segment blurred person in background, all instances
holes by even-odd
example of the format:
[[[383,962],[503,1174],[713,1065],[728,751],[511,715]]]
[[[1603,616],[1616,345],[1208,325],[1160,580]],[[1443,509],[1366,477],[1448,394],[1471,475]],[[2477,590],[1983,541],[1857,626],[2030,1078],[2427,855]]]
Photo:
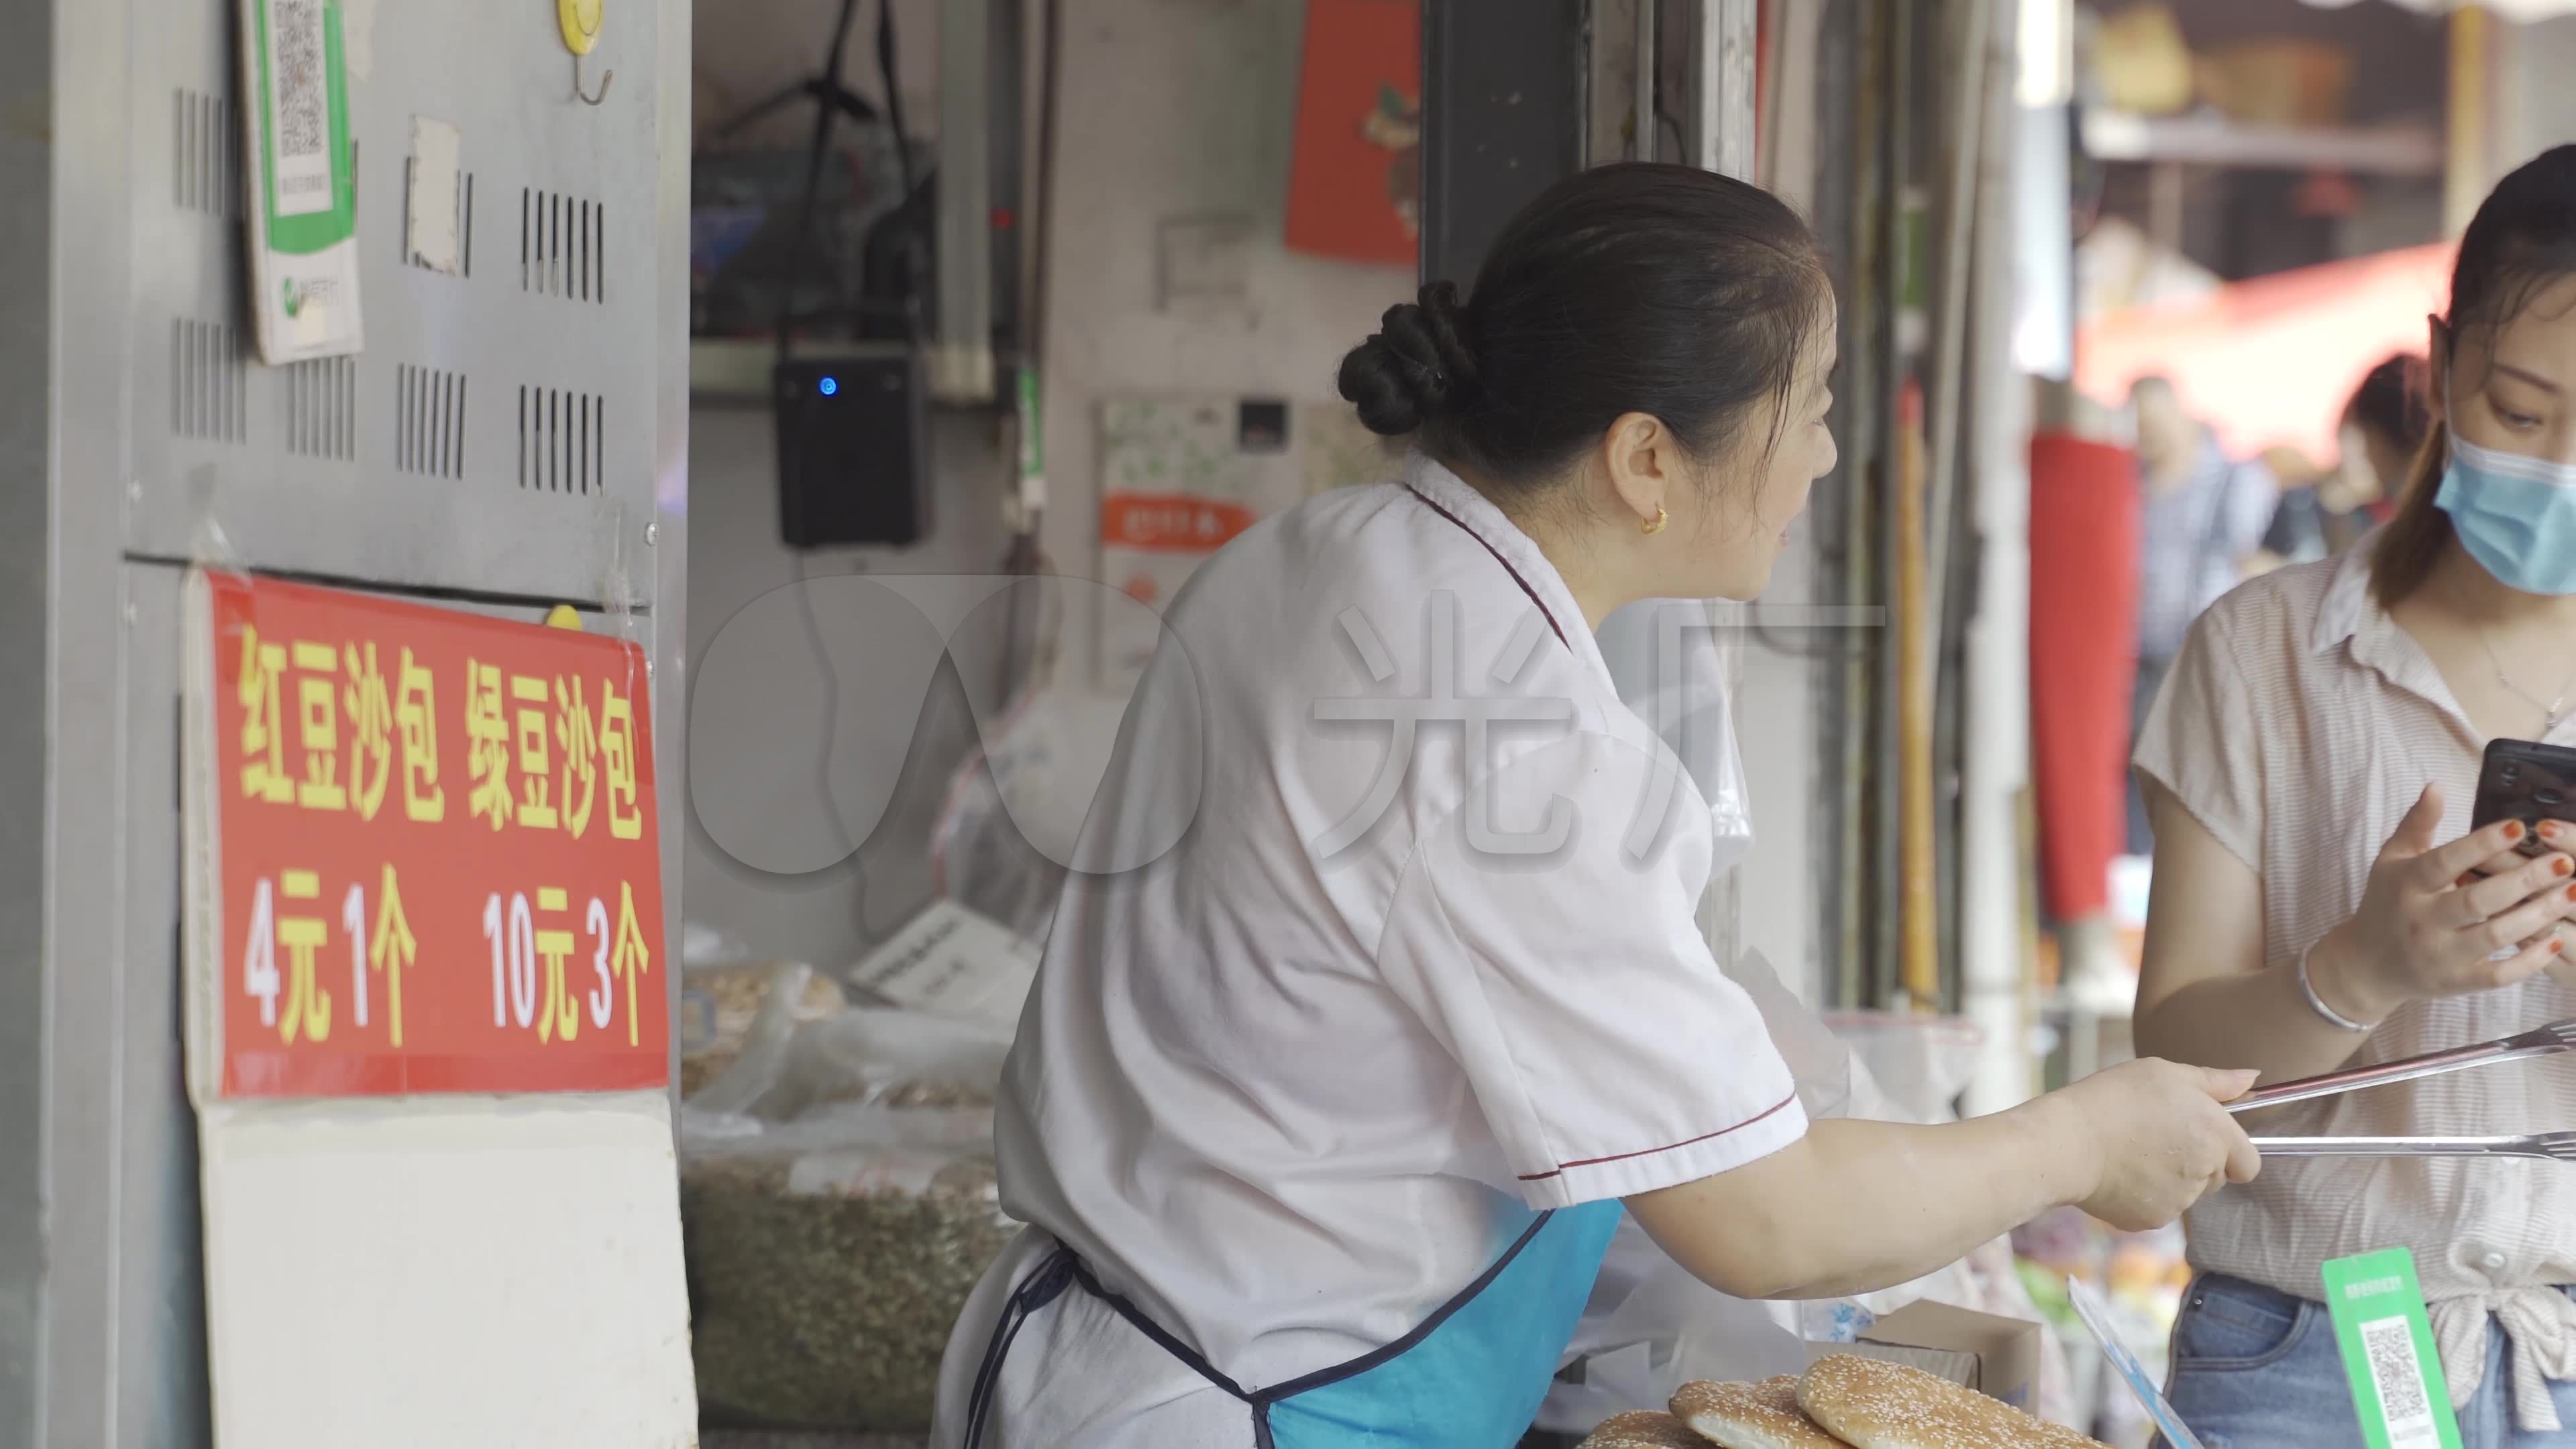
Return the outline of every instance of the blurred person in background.
[[[2264,532],[2257,573],[2315,561],[2350,548],[2396,513],[2396,497],[2424,440],[2424,404],[2421,399],[2424,358],[2397,353],[2374,367],[2344,405],[2344,419],[2338,429],[2343,451],[2331,469],[2319,469],[2295,449],[2271,449],[2263,461],[2281,483],[2280,507],[2272,511],[2272,529]]]
[[[2349,543],[2336,541],[2341,515],[2331,514],[2321,491],[2333,473],[2296,448],[2278,445],[2262,452],[2260,463],[2272,476],[2279,490],[2276,505],[2259,547],[2245,569],[2248,578],[2294,563],[2310,562],[2338,551]]]
[[[2279,491],[2271,472],[2258,462],[2230,460],[2210,427],[2189,415],[2169,379],[2150,376],[2133,384],[2130,401],[2135,416],[2141,507],[2136,685],[2132,697],[2133,741],[2195,617],[2255,570]],[[2127,844],[2130,854],[2147,855],[2152,840],[2143,798],[2133,780],[2129,790]]]
[[[2430,428],[2426,403],[2426,361],[2420,357],[2399,353],[2380,362],[2356,390],[2345,411],[2341,427],[2343,455],[2327,503],[2365,520],[2362,529],[2388,521],[2396,512],[2398,497]]]
[[[2344,556],[2282,569],[2236,590],[2196,622],[2135,754],[2154,812],[2153,886],[2134,1025],[2137,1050],[2181,1060],[2259,1068],[2271,1084],[2508,1036],[2576,1013],[2569,920],[2576,908],[2576,827],[2557,820],[2469,829],[2484,744],[2499,737],[2576,745],[2576,146],[2559,146],[2502,180],[2461,239],[2448,316],[2432,320],[2427,403],[2437,434],[2416,456],[2393,519]],[[2173,1336],[2172,1399],[2183,1420],[2211,1445],[2338,1449],[2364,1441],[2319,1278],[2324,1261],[2395,1247],[2413,1253],[2466,1449],[2576,1447],[2576,1174],[2557,1162],[2415,1157],[2292,1159],[2202,1205],[2188,1220],[2193,1283]],[[2563,1129],[2576,1123],[2576,1062],[2559,1058],[2284,1105],[2247,1119],[2265,1136],[2487,1136]]]
[[[2399,353],[2379,363],[2352,394],[2339,423],[2340,456],[2332,470],[2316,470],[2291,449],[2275,449],[2265,459],[2284,487],[2262,545],[2267,566],[2308,562],[2347,550],[2395,512],[2394,498],[2424,438],[2426,418],[2420,402],[2422,359]]]
[[[2352,394],[2338,429],[2343,453],[2330,470],[2315,466],[2297,449],[2273,449],[2264,454],[2264,464],[2280,482],[2280,507],[2272,511],[2272,528],[2264,532],[2257,573],[2315,561],[2350,548],[2396,513],[2396,497],[2424,440],[2424,407],[2419,400],[2424,359],[2399,352],[2374,367]]]

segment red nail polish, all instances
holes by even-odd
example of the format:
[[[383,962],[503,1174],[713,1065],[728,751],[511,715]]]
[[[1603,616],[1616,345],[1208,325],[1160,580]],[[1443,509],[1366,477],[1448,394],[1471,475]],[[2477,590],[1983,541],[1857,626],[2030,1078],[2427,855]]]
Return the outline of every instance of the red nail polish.
[[[2572,870],[2576,870],[2576,865],[2572,865],[2568,858],[2562,856],[2557,859],[2553,867],[2554,874],[2563,877],[2569,875]]]
[[[2517,842],[2523,838],[2524,828],[2519,821],[2506,823],[2504,834],[2505,839],[2510,842]]]

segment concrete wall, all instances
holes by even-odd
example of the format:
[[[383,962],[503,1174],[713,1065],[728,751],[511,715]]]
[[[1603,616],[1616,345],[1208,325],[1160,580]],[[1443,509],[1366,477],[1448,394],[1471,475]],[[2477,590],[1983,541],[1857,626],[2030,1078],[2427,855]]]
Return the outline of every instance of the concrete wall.
[[[1412,295],[1411,268],[1357,265],[1290,253],[1280,244],[1302,40],[1303,7],[1294,0],[1089,0],[1066,9],[1049,313],[1046,461],[1051,497],[1045,533],[1046,550],[1068,571],[1096,560],[1096,405],[1106,395],[1167,391],[1329,401],[1339,356],[1372,331],[1385,307]],[[1241,305],[1166,310],[1157,305],[1159,243],[1167,224],[1230,217],[1251,222],[1248,297]],[[1074,660],[1091,658],[1088,640],[1068,640]]]
[[[1097,403],[1113,394],[1183,392],[1329,401],[1338,358],[1415,286],[1410,268],[1350,264],[1290,253],[1280,244],[1304,20],[1298,0],[1089,0],[1066,8],[1054,244],[1048,296],[1045,550],[1061,572],[1097,576]],[[857,863],[800,878],[764,875],[732,863],[693,830],[686,879],[691,918],[740,932],[759,950],[829,962],[847,959],[926,900],[925,843],[950,773],[973,746],[966,700],[951,679],[936,692],[910,739],[880,733],[844,740],[844,752],[908,753],[893,804]],[[1741,869],[1739,941],[1762,952],[1794,990],[1811,999],[1820,983],[1810,838],[1816,750],[1812,663],[1746,639],[1739,722],[1756,819],[1757,851]],[[692,426],[692,656],[747,604],[796,577],[796,560],[775,542],[772,457],[765,409],[702,404]],[[939,517],[931,540],[915,550],[816,557],[808,572],[979,572],[1000,558],[1002,462],[981,422],[960,415],[943,423],[936,454]],[[1167,224],[1225,218],[1249,221],[1248,293],[1241,305],[1162,307],[1158,294],[1159,245]],[[809,769],[822,744],[810,711],[781,710],[769,735],[730,751],[736,770]],[[701,48],[721,47],[733,91],[750,90],[786,62],[778,41],[701,25]],[[759,0],[760,25],[827,30],[832,0]],[[1814,550],[1802,526],[1767,597],[1806,603]],[[784,641],[774,650],[780,699],[813,698],[812,653]],[[1067,668],[1089,669],[1097,621],[1078,609],[1064,623]],[[901,7],[907,90],[926,24]],[[1818,644],[1811,631],[1793,631],[1791,643]],[[696,788],[727,788],[722,770]]]
[[[1042,543],[1060,572],[1097,576],[1096,407],[1102,397],[1142,391],[1328,400],[1337,359],[1414,287],[1410,269],[1343,264],[1289,253],[1280,245],[1304,14],[1296,0],[1084,0],[1065,9],[1054,253],[1050,270],[1046,465],[1051,496]],[[958,681],[945,675],[911,730],[887,723],[902,712],[859,710],[835,752],[839,770],[883,769],[892,756],[904,759],[892,802],[855,862],[799,876],[765,874],[736,864],[693,827],[685,869],[690,919],[736,931],[758,951],[837,964],[904,920],[928,898],[926,843],[952,772],[974,746],[971,716]],[[770,419],[765,406],[701,400],[692,420],[691,659],[745,606],[797,578],[798,560],[777,543]],[[960,413],[941,418],[934,447],[935,527],[919,548],[820,554],[803,562],[807,574],[985,572],[1002,558],[1003,440],[988,418]],[[781,707],[733,735],[692,782],[701,799],[790,769],[808,778],[821,768],[819,665],[799,637],[767,639],[756,689]],[[729,0],[723,24],[700,23],[701,60],[720,68],[736,103],[794,75],[828,34],[834,0]],[[1243,304],[1167,311],[1158,304],[1158,241],[1167,222],[1237,217],[1251,223]],[[904,79],[917,126],[927,131],[936,43],[927,3],[898,6]],[[1097,621],[1078,609],[1065,622],[1068,668],[1089,671]],[[853,88],[874,93],[870,6],[863,6]],[[843,657],[844,706],[870,682]],[[782,821],[782,829],[819,836],[816,821]]]
[[[718,712],[693,707],[690,827],[684,861],[684,899],[689,920],[731,930],[760,954],[841,966],[902,923],[928,899],[927,841],[951,776],[975,745],[967,697],[953,671],[943,668],[920,710],[873,708],[881,691],[897,685],[876,672],[862,624],[826,610],[843,707],[831,770],[843,785],[899,767],[892,800],[873,830],[854,818],[847,823],[864,841],[856,857],[801,874],[771,873],[742,864],[720,848],[700,821],[731,791],[773,795],[782,776],[799,787],[823,770],[825,671],[808,636],[775,613],[751,619],[725,645],[730,664],[757,650],[752,669],[723,671],[722,688],[753,693],[757,708],[721,710],[722,729],[695,729]],[[716,676],[698,671],[708,646],[746,607],[803,576],[984,573],[997,567],[1007,543],[999,506],[1008,472],[990,418],[946,413],[934,421],[932,459],[938,490],[932,535],[913,549],[826,550],[801,558],[779,543],[771,414],[764,404],[700,401],[693,409],[691,429],[690,651],[692,691]],[[799,790],[775,828],[794,840],[829,840],[834,831],[816,791]],[[790,851],[817,865],[828,856]]]

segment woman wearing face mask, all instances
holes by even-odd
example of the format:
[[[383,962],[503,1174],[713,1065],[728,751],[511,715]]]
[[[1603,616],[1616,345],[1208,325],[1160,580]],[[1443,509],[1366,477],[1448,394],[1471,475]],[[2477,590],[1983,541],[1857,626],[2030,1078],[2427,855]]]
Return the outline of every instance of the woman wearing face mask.
[[[2576,145],[2547,152],[2500,183],[2461,240],[2448,315],[2431,323],[2431,432],[2392,520],[2347,555],[2272,573],[2230,594],[2198,622],[2151,716],[2136,758],[2153,803],[2155,876],[2135,1028],[2139,1048],[2199,1062],[2257,1066],[2271,1082],[2505,1036],[2576,1012],[2576,991],[2559,981],[2576,901],[2576,828],[2544,823],[2538,859],[2515,854],[2520,825],[2465,832],[2484,743],[2500,736],[2576,745]],[[2254,1185],[2211,1198],[2190,1220],[2195,1281],[2174,1338],[2173,1400],[2208,1441],[2296,1449],[2362,1442],[2326,1308],[2316,1302],[2322,1261],[2397,1246],[2413,1251],[2470,1449],[2576,1444],[2576,1173],[2556,1163],[2416,1158],[2283,1160]],[[2277,1135],[2491,1135],[2576,1127],[2576,1059],[2527,1063],[2318,1100],[2265,1113],[2258,1130]]]
[[[1836,447],[1826,430],[1834,303],[1809,232],[1783,204],[1744,183],[1678,166],[1595,169],[1552,187],[1502,233],[1466,301],[1435,285],[1347,356],[1339,384],[1372,430],[1419,439],[1402,481],[1324,496],[1250,530],[1202,567],[1175,602],[1087,821],[1006,1074],[995,1130],[1005,1209],[1032,1228],[984,1279],[950,1341],[933,1441],[944,1449],[1501,1449],[1518,1439],[1550,1385],[1624,1208],[1684,1268],[1737,1297],[1811,1297],[1907,1282],[2060,1201],[2135,1222],[2169,1218],[2220,1180],[2257,1166],[2221,1101],[2250,1075],[2142,1062],[2001,1116],[1938,1127],[1807,1120],[1753,1003],[1719,971],[1695,922],[1717,833],[1707,800],[1617,690],[1592,632],[1614,609],[1647,598],[1751,597]]]

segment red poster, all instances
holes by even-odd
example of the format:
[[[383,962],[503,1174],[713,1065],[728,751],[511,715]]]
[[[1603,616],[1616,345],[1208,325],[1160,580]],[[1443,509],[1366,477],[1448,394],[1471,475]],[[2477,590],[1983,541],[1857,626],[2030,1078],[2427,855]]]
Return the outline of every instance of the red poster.
[[[1345,259],[1412,265],[1417,259],[1421,69],[1421,6],[1418,0],[1309,0],[1285,238],[1291,248]]]
[[[640,649],[623,641],[319,588],[207,575],[190,695],[191,983],[191,1050],[216,1053],[223,1098],[644,1089],[667,1081],[668,1011],[648,678]]]

